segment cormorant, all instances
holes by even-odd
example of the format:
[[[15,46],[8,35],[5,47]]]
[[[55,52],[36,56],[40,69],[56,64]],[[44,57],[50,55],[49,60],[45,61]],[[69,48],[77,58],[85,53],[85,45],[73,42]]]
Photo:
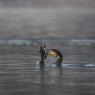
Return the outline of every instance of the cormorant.
[[[55,57],[57,57],[57,62],[56,60],[55,64],[60,65],[61,65],[63,58],[63,57],[60,51],[56,49],[49,49],[48,52],[48,56]]]
[[[40,51],[41,57],[40,64],[44,64],[44,62],[47,58],[48,56],[52,57],[56,57],[57,59],[58,60],[54,63],[57,65],[61,65],[63,58],[63,57],[60,51],[56,49],[49,49],[47,52],[46,47],[45,45],[40,45]]]
[[[44,64],[45,59],[47,58],[47,54],[46,47],[45,45],[40,45],[40,51],[41,57],[40,64]]]

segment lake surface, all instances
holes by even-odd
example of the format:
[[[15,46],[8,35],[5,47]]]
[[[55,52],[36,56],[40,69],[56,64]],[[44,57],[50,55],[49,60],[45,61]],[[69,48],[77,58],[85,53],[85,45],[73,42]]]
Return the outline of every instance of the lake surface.
[[[38,39],[36,40],[11,40],[7,41],[3,40],[0,40],[1,45],[0,46],[0,95],[95,95],[95,40],[93,39]],[[59,67],[54,64],[53,65],[53,60],[52,58],[47,60],[45,65],[43,66],[41,66],[38,64],[40,59],[40,55],[38,51],[39,51],[39,46],[42,42],[43,43],[47,45],[47,49],[55,48],[61,51],[63,55],[64,60],[63,58],[62,66]]]

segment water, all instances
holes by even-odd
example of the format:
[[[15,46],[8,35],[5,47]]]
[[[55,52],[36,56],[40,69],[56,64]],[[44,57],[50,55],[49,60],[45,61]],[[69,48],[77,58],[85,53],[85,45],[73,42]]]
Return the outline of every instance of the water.
[[[86,38],[88,39],[81,38],[83,39],[79,38],[81,39],[76,38],[78,39],[74,38],[70,39],[71,38],[65,39],[67,38],[44,38],[46,39],[42,38],[37,38],[39,39],[35,38],[37,39],[26,40],[22,40],[18,39],[14,40],[0,40],[0,45],[7,45],[5,44],[10,45],[29,45],[38,44],[39,45],[44,43],[48,44],[60,42],[60,45],[62,43],[66,45],[90,45],[94,44],[95,46],[95,39],[93,38],[94,39],[88,38],[90,39]]]
[[[0,95],[95,95],[95,40],[93,39],[67,39],[45,39],[40,39],[38,40],[28,40],[28,43],[23,41],[23,42],[16,41],[16,43],[10,45],[8,41],[4,44],[0,45]],[[47,45],[47,49],[51,48],[55,48],[61,51],[63,55],[63,61],[61,66],[57,66],[54,64],[52,63],[56,60],[49,57],[44,66],[40,66],[38,63],[40,59],[40,55],[38,51],[39,51],[39,46],[40,42],[44,43]],[[31,44],[28,44],[30,43],[31,41]]]

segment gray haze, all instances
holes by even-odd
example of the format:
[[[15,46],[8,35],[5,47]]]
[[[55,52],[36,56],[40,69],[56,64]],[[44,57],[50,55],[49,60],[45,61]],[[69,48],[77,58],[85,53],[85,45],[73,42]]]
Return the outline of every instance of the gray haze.
[[[77,6],[81,7],[79,6],[84,7],[95,7],[95,1],[93,0],[0,0],[0,6],[2,7],[6,6],[4,7],[12,7],[10,6],[15,7],[19,7],[17,6],[22,7],[20,6],[28,7],[26,6],[30,7],[32,6],[33,7],[62,7],[66,5],[67,6]]]
[[[71,38],[76,37],[82,37],[86,38],[91,37],[95,37],[95,32],[94,34],[95,28],[95,8],[94,10],[95,5],[95,1],[93,0],[0,0],[0,39],[28,39],[42,37],[67,37]]]
[[[95,0],[0,0],[0,39],[10,39],[8,40],[0,40],[0,95],[95,95],[95,39],[87,39],[90,38],[94,38],[95,36]],[[39,65],[40,58],[39,47],[39,45],[44,44],[46,45],[46,50],[50,49],[54,49],[53,48],[58,50],[62,53],[63,57],[62,65],[61,66],[57,66],[52,63],[55,63],[56,58],[52,58],[48,56],[47,60],[45,60],[45,66]],[[24,39],[32,39],[32,40],[22,40]],[[21,40],[15,40],[16,39],[23,39]],[[38,38],[33,40],[34,39],[31,38]],[[77,38],[80,37],[82,38]]]

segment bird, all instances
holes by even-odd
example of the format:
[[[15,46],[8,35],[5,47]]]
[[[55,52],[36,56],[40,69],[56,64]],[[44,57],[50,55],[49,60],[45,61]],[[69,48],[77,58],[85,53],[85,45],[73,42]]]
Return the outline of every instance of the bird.
[[[41,55],[40,65],[43,65],[45,60],[46,58],[47,60],[47,56],[46,45],[42,44],[44,45],[40,45],[40,57]]]
[[[43,65],[44,64],[46,59],[48,58],[46,57],[56,57],[57,59],[55,63],[55,64],[60,66],[63,60],[63,58],[62,54],[59,50],[55,49],[48,49],[47,51],[46,46],[47,45],[40,45],[40,53],[41,59],[39,63],[41,65]]]
[[[49,49],[47,53],[48,56],[52,57],[56,57],[57,59],[58,60],[54,63],[57,65],[61,65],[62,61],[63,61],[63,57],[61,52],[59,50],[55,49]]]

